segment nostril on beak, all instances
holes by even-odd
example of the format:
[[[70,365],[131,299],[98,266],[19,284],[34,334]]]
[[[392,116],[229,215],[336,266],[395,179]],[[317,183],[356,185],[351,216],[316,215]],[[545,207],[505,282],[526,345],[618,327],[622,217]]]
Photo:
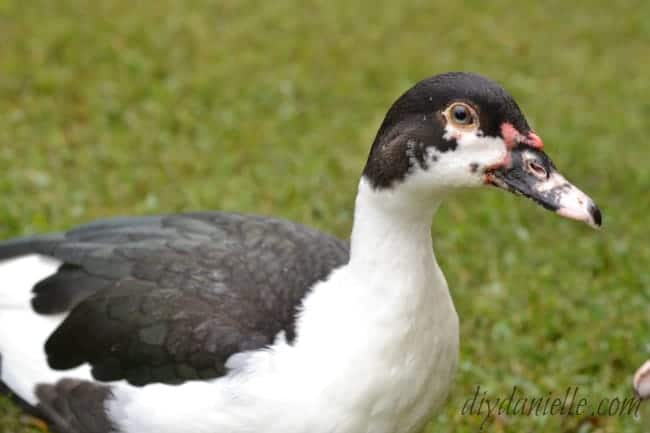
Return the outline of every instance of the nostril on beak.
[[[597,206],[592,203],[590,203],[588,209],[589,212],[595,224],[599,227],[602,225],[602,217],[601,212]]]
[[[531,172],[536,176],[541,179],[546,179],[548,178],[548,174],[545,168],[537,162],[531,160],[527,162],[527,163],[529,171]]]

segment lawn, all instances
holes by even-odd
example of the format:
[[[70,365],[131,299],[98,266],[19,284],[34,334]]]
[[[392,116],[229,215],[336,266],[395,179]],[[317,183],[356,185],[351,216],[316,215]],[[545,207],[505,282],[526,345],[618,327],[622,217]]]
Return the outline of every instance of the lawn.
[[[561,395],[572,386],[593,405],[604,399],[629,397],[632,371],[650,355],[650,194],[650,145],[650,1],[618,0],[522,2],[494,1],[297,1],[166,1],[0,0],[0,238],[63,229],[92,219],[125,214],[149,214],[207,209],[221,209],[282,216],[346,237],[350,231],[355,188],[375,131],[390,103],[418,79],[447,70],[473,70],[502,82],[515,96],[562,172],[597,201],[605,215],[601,232],[555,216],[528,202],[496,190],[471,191],[449,201],[435,218],[434,233],[437,256],[449,282],[462,323],[462,357],[454,388],[445,410],[431,422],[428,432],[478,432],[484,417],[462,414],[462,407],[479,385],[492,396],[508,396],[515,385],[531,396]],[[639,432],[640,423],[630,416],[555,416],[505,416],[487,421],[483,432]],[[0,433],[34,433],[14,406],[0,397]]]

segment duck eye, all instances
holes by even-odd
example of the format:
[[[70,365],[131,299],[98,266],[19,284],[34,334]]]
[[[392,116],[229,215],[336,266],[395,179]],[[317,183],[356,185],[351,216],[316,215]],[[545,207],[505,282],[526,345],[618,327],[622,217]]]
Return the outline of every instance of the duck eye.
[[[465,123],[470,120],[470,116],[465,106],[456,106],[454,109],[453,114],[455,119],[460,123]]]
[[[475,118],[474,111],[467,105],[462,103],[458,103],[451,106],[449,113],[452,122],[460,126],[472,126],[475,122]]]

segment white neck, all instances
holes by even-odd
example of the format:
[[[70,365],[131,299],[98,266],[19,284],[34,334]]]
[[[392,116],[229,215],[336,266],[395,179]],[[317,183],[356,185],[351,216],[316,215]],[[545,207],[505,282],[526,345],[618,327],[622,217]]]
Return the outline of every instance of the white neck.
[[[415,322],[426,317],[412,316],[418,308],[420,313],[427,316],[434,312],[422,310],[421,306],[426,304],[435,307],[437,302],[445,303],[450,297],[445,279],[437,264],[433,250],[431,231],[432,219],[443,197],[433,192],[410,191],[408,185],[399,185],[394,189],[375,190],[366,179],[362,178],[359,185],[355,206],[354,222],[351,237],[350,261],[347,267],[350,273],[363,279],[362,284],[356,285],[356,289],[362,291],[359,295],[391,306],[395,314],[403,314]]]
[[[375,272],[385,270],[387,263],[405,270],[412,270],[416,267],[431,265],[432,255],[431,222],[441,200],[433,195],[423,198],[421,194],[416,197],[404,192],[397,193],[392,190],[374,190],[365,178],[361,178],[355,205],[354,222],[351,237],[351,248],[350,267],[369,267]]]
[[[408,191],[374,190],[365,178],[360,181],[356,202],[349,263],[335,271],[328,280],[317,284],[303,304],[303,313],[298,324],[298,340],[311,340],[312,332],[320,334],[324,329],[334,341],[341,337],[334,326],[323,327],[322,323],[329,321],[334,313],[343,321],[348,315],[351,321],[364,320],[370,325],[373,321],[403,321],[414,322],[430,320],[431,308],[447,308],[451,301],[446,282],[437,264],[433,251],[431,233],[431,220],[441,200],[434,195],[423,196],[421,192],[411,195]],[[313,339],[315,344],[323,345],[323,335]],[[343,327],[340,331],[345,334],[350,332]]]

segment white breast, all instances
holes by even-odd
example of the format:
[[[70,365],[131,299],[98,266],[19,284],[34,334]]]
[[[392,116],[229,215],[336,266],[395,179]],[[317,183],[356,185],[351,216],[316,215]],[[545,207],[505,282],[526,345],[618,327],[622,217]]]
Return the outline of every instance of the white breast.
[[[304,395],[318,395],[317,407],[332,407],[329,419],[335,419],[337,428],[323,431],[392,433],[417,431],[428,420],[432,412],[446,397],[456,367],[458,356],[458,319],[445,282],[437,267],[429,269],[428,275],[409,277],[394,271],[392,278],[351,277],[343,271],[332,279],[326,290],[319,290],[306,302],[304,319],[300,323],[301,340],[296,343],[296,350],[305,352],[300,357],[308,361],[309,368],[304,376],[316,378],[311,384],[322,391],[314,393],[304,389]],[[326,329],[317,323],[323,323],[326,313],[313,312],[340,298],[336,292],[349,291],[355,284],[357,288],[350,302],[329,310],[338,312],[333,316],[329,315],[330,328]]]

